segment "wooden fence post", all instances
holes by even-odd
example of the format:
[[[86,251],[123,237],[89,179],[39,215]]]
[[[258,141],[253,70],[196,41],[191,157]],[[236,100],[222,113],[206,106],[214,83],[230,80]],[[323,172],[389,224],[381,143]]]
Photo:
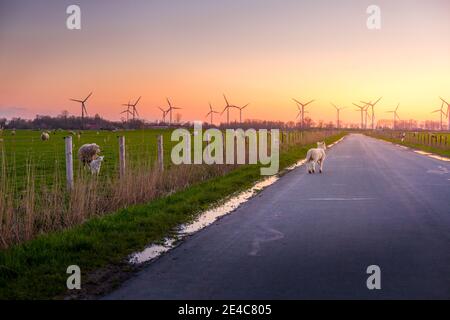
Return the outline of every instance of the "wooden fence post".
[[[163,140],[163,136],[161,135],[159,135],[157,139],[158,151],[158,165],[161,172],[164,171],[164,151]]]
[[[122,179],[125,175],[126,167],[125,148],[125,136],[120,136],[119,139],[119,150],[120,176]]]
[[[73,151],[72,136],[67,136],[69,137],[65,137],[65,148],[66,168],[66,176],[67,188],[69,191],[73,189],[74,185],[73,174]]]

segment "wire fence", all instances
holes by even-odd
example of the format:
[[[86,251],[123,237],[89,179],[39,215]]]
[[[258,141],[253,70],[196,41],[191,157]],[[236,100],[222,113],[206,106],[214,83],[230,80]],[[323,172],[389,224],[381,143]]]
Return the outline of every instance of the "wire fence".
[[[101,154],[104,158],[101,168],[99,179],[106,179],[120,175],[120,157],[126,158],[126,168],[139,167],[151,168],[159,164],[159,159],[163,159],[162,167],[167,168],[172,167],[171,158],[171,150],[179,141],[171,141],[171,130],[143,130],[116,132],[104,131],[88,131],[72,134],[68,132],[58,132],[50,135],[49,141],[42,141],[38,131],[25,130],[17,131],[15,135],[2,135],[0,142],[0,161],[2,174],[10,180],[17,189],[23,189],[28,181],[27,177],[31,171],[35,184],[50,186],[56,179],[63,180],[67,173],[65,149],[65,139],[71,136],[72,142],[73,172],[74,180],[84,175],[88,169],[84,168],[77,155],[78,150],[82,145],[94,143],[100,146]],[[334,131],[281,131],[279,141],[281,149],[298,144],[308,144],[334,133]],[[119,137],[125,137],[125,143],[124,154],[120,154]],[[158,140],[160,136],[163,142],[161,148],[158,148]],[[205,148],[208,142],[204,141],[201,148]],[[245,152],[248,153],[248,144]],[[193,136],[191,131],[191,141]]]

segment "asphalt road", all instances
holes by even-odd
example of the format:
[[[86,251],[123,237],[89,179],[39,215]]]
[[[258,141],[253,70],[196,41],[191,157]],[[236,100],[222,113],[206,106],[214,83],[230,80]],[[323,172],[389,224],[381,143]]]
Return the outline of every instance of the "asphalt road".
[[[308,175],[304,167],[292,171],[234,212],[194,235],[182,244],[154,262],[105,298],[110,299],[345,299],[450,298],[450,163],[430,158],[388,143],[359,135],[351,135],[329,151],[324,174]],[[381,290],[368,290],[366,268],[371,265],[378,265],[381,269]]]

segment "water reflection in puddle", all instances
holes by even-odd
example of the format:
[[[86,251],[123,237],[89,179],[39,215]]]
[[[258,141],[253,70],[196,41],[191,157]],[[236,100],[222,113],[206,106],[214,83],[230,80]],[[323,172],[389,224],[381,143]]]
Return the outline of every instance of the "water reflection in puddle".
[[[210,225],[220,218],[236,210],[239,206],[247,201],[263,189],[271,185],[279,180],[279,176],[271,176],[257,183],[252,187],[230,198],[220,205],[204,212],[191,223],[183,225],[177,230],[177,234],[173,237],[164,239],[163,243],[153,244],[142,251],[132,254],[129,258],[129,263],[134,264],[139,264],[150,261],[158,257],[164,253],[175,247],[177,243],[185,237],[195,233]],[[299,161],[295,164],[285,169],[285,171],[291,171],[303,165],[306,161],[304,159]],[[329,149],[344,139],[342,137],[341,139],[330,145]]]

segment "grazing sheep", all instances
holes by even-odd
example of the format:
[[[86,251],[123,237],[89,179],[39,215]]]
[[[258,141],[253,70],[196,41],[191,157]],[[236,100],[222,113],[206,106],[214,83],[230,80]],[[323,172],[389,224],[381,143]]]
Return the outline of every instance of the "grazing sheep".
[[[42,141],[47,141],[51,138],[50,137],[49,133],[44,131],[44,132],[41,133],[41,137],[40,137]]]
[[[307,153],[306,160],[306,164],[308,171],[309,174],[315,173],[315,169],[316,163],[320,165],[319,173],[323,173],[323,164],[325,160],[326,156],[325,149],[326,151],[326,146],[325,142],[318,142],[317,144],[317,148],[310,149]]]
[[[16,135],[16,131],[14,128],[11,132],[11,135],[14,136]]]
[[[101,165],[104,159],[104,156],[99,156],[99,157],[93,160],[89,163],[89,167],[91,171],[92,174],[99,175],[100,169],[101,169]]]
[[[100,148],[97,144],[93,143],[91,144],[86,144],[80,147],[78,151],[78,155],[79,159],[83,165],[83,166],[88,165],[94,160],[98,158],[98,154],[100,153]]]

